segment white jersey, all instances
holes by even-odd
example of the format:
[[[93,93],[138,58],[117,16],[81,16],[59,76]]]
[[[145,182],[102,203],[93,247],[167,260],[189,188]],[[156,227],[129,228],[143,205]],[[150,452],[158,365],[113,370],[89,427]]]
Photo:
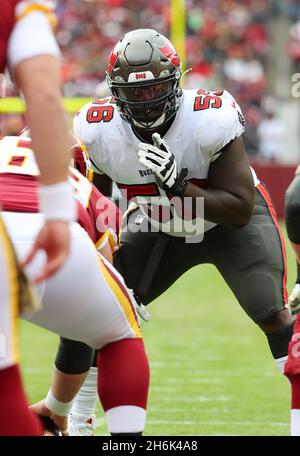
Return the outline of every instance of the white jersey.
[[[184,90],[180,102],[180,106],[173,123],[163,138],[176,158],[179,172],[184,168],[188,169],[188,179],[194,184],[206,188],[210,164],[221,154],[224,147],[244,132],[244,119],[239,106],[232,96],[227,91],[217,92],[210,92],[202,90]],[[135,135],[129,123],[123,120],[116,108],[113,98],[109,98],[102,100],[97,100],[84,106],[77,114],[74,120],[74,133],[80,137],[87,149],[95,172],[107,174],[118,185],[122,192],[126,190],[128,199],[136,197],[138,204],[145,203],[145,199],[152,197],[151,204],[155,205],[155,198],[158,205],[165,205],[168,200],[166,193],[156,183],[154,173],[139,163],[138,148],[140,141]],[[164,231],[171,235],[180,236],[195,235],[190,228],[178,230],[176,224],[166,226],[163,221],[158,225],[160,230]],[[204,232],[216,225],[204,220]],[[252,169],[255,186],[259,183]],[[150,223],[155,224],[153,216]]]

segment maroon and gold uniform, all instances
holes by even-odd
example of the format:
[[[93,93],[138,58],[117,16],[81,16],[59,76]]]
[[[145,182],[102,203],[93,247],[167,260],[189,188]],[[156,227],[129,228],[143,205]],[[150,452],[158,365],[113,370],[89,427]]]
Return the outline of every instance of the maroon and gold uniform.
[[[38,188],[39,184],[39,172],[31,146],[31,139],[23,137],[4,137],[0,143],[0,204],[4,212],[22,212],[35,213],[39,212]],[[77,220],[89,235],[92,240],[97,247],[103,244],[104,239],[108,239],[113,249],[116,247],[120,222],[120,211],[113,202],[106,198],[74,167],[70,167],[70,180],[77,203]],[[75,163],[80,164],[82,172],[87,173],[82,160],[84,150],[81,156],[78,148],[75,158]]]
[[[82,340],[97,349],[116,338],[122,339],[123,335],[127,337],[142,337],[134,308],[134,302],[124,283],[123,279],[105,259],[97,253],[96,247],[107,238],[111,243],[112,247],[116,247],[120,215],[119,209],[96,189],[91,182],[74,168],[70,167],[70,179],[77,202],[77,220],[71,227],[72,246],[70,257],[63,268],[46,284],[42,283],[38,289],[42,298],[43,307],[25,318],[71,339]],[[31,146],[30,138],[22,137],[5,137],[0,142],[0,202],[4,221],[19,258],[23,258],[30,247],[41,224],[43,216],[39,212],[38,188],[39,184],[39,172]],[[42,254],[27,270],[30,277],[40,268],[43,261]],[[102,331],[97,318],[93,319],[93,314],[101,316],[104,327]],[[72,325],[62,316],[69,312],[72,317]],[[91,311],[87,317],[83,302]],[[85,325],[80,324],[82,318],[87,318]],[[122,308],[121,317],[116,318],[120,313]],[[104,322],[108,320],[114,324]],[[52,286],[57,281],[57,286]]]
[[[71,244],[70,255],[64,266],[49,280],[38,285],[37,290],[42,306],[34,312],[21,316],[25,319],[69,339],[82,342],[100,351],[101,365],[99,396],[106,413],[117,410],[121,417],[126,416],[130,420],[133,415],[143,429],[145,421],[146,405],[149,380],[148,364],[144,349],[141,332],[135,308],[136,304],[122,277],[102,255],[98,253],[96,247],[108,240],[115,244],[119,227],[119,210],[111,201],[106,198],[76,168],[70,168],[70,179],[77,202],[77,221],[71,224]],[[43,222],[43,215],[39,213],[38,189],[39,183],[39,171],[37,167],[29,138],[21,137],[5,137],[0,143],[0,203],[3,209],[3,219],[19,258],[23,259],[28,253]],[[43,251],[39,254],[26,270],[30,278],[35,277],[44,262]],[[0,316],[8,327],[11,323],[10,316],[0,307]],[[15,363],[13,350],[10,357],[6,357],[6,369]],[[128,359],[134,360],[134,368],[128,369]],[[124,388],[120,391],[118,378],[122,378]],[[141,375],[135,376],[138,368]]]
[[[18,359],[16,336],[17,319],[20,296],[24,297],[27,293],[23,287],[27,287],[26,283],[21,283],[19,278],[22,274],[18,269],[15,259],[15,255],[1,220],[0,221],[0,376],[0,386],[1,396],[0,435],[41,435],[41,429],[37,421],[29,411],[22,388],[17,365]],[[54,20],[51,3],[44,0],[0,0],[0,74],[8,67],[13,70],[17,64],[28,58],[46,54],[55,56],[59,56],[59,50],[51,29]],[[14,410],[14,417],[10,417],[10,410]]]

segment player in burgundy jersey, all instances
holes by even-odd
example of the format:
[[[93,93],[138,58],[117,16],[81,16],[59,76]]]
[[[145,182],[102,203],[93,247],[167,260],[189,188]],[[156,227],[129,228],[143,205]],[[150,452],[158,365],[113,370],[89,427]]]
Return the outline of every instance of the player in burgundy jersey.
[[[68,179],[69,149],[67,126],[61,102],[59,66],[59,50],[51,29],[54,22],[54,17],[48,2],[41,0],[0,0],[0,74],[8,67],[13,80],[23,93],[26,103],[26,114],[32,133],[36,157],[41,171],[40,201],[45,220],[28,256],[24,263],[31,262],[40,248],[45,251],[47,260],[35,279],[40,280],[56,272],[69,256],[70,240],[70,222],[75,218],[75,207]],[[23,273],[16,264],[15,257],[3,225],[0,220],[0,404],[0,425],[1,433],[11,434],[39,435],[41,431],[40,425],[29,412],[22,388],[18,368],[17,319],[19,303],[31,301],[28,284]]]
[[[290,381],[292,390],[291,399],[291,435],[296,436],[300,436],[300,164],[296,171],[295,176],[286,193],[285,201],[286,217],[285,221],[286,225],[287,233],[296,257],[297,267],[297,276],[295,285],[289,298],[289,305],[291,313],[296,316],[296,322],[294,328],[294,333],[289,345],[288,360],[285,366],[285,374]]]
[[[22,318],[52,331],[66,338],[83,342],[99,351],[98,358],[101,365],[98,385],[99,397],[106,414],[110,432],[113,434],[128,433],[140,434],[144,429],[149,378],[149,369],[135,307],[135,303],[121,276],[105,258],[96,251],[100,248],[102,253],[104,247],[117,239],[120,215],[117,207],[100,193],[92,184],[74,168],[70,168],[69,180],[73,190],[73,196],[76,201],[76,221],[71,224],[71,249],[69,258],[62,269],[49,280],[41,282],[36,289],[42,304],[41,308],[23,314]],[[33,152],[30,138],[22,137],[5,137],[0,142],[0,203],[3,209],[2,216],[18,256],[21,260],[27,253],[42,222],[38,201],[39,171]],[[66,388],[61,395],[59,390],[50,390],[45,402],[48,412],[60,416],[67,412],[71,405],[72,393],[71,388]],[[31,279],[43,267],[44,255],[40,252],[26,270]],[[58,379],[63,377],[67,382],[67,377],[56,369],[55,374]],[[76,165],[82,167],[77,157]]]
[[[55,17],[47,2],[43,0],[32,1],[28,0],[0,0],[0,74],[4,71],[7,65],[13,79],[24,95],[26,103],[26,115],[31,131],[35,153],[41,173],[41,183],[40,198],[46,221],[47,222],[27,260],[31,260],[38,249],[43,248],[47,253],[48,260],[43,270],[37,280],[44,278],[57,270],[63,263],[67,256],[69,248],[69,221],[74,219],[74,206],[71,194],[71,189],[67,179],[70,155],[67,125],[61,102],[59,68],[59,57],[60,53],[54,37],[52,29],[54,25]],[[58,203],[53,213],[53,198]]]

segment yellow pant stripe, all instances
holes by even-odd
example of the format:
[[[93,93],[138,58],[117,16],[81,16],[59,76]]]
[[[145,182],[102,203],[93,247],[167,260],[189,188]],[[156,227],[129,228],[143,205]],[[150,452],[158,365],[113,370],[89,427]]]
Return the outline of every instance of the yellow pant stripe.
[[[110,245],[112,252],[115,252],[117,246],[115,240],[113,236],[109,230],[106,230],[105,232],[95,244],[97,250],[98,250],[103,242],[108,238],[108,241]]]
[[[95,244],[97,250],[99,249],[101,245],[108,236],[109,232],[107,231],[105,231],[105,232]]]
[[[112,252],[115,252],[117,250],[117,246],[118,247],[112,234],[108,231],[108,241],[110,245]]]
[[[19,362],[18,324],[19,312],[19,289],[18,274],[17,270],[15,257],[3,223],[0,218],[0,235],[2,242],[7,263],[9,282],[9,307],[11,322],[11,340],[12,360],[15,364]]]
[[[118,281],[117,277],[114,276],[112,271],[107,267],[99,256],[99,259],[101,270],[105,279],[121,306],[125,314],[129,324],[132,329],[134,333],[136,338],[142,338],[141,330],[138,322],[137,317],[132,307],[133,303],[130,302],[130,298],[123,292],[121,287]]]

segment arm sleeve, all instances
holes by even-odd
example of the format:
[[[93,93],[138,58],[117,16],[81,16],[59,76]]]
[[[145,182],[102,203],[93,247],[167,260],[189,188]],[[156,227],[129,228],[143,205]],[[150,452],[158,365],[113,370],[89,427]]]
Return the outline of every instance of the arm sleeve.
[[[71,151],[74,163],[74,168],[76,169],[91,182],[92,182],[93,178],[93,171],[90,159],[87,151],[85,147],[80,140],[80,145],[76,144],[72,146]]]

